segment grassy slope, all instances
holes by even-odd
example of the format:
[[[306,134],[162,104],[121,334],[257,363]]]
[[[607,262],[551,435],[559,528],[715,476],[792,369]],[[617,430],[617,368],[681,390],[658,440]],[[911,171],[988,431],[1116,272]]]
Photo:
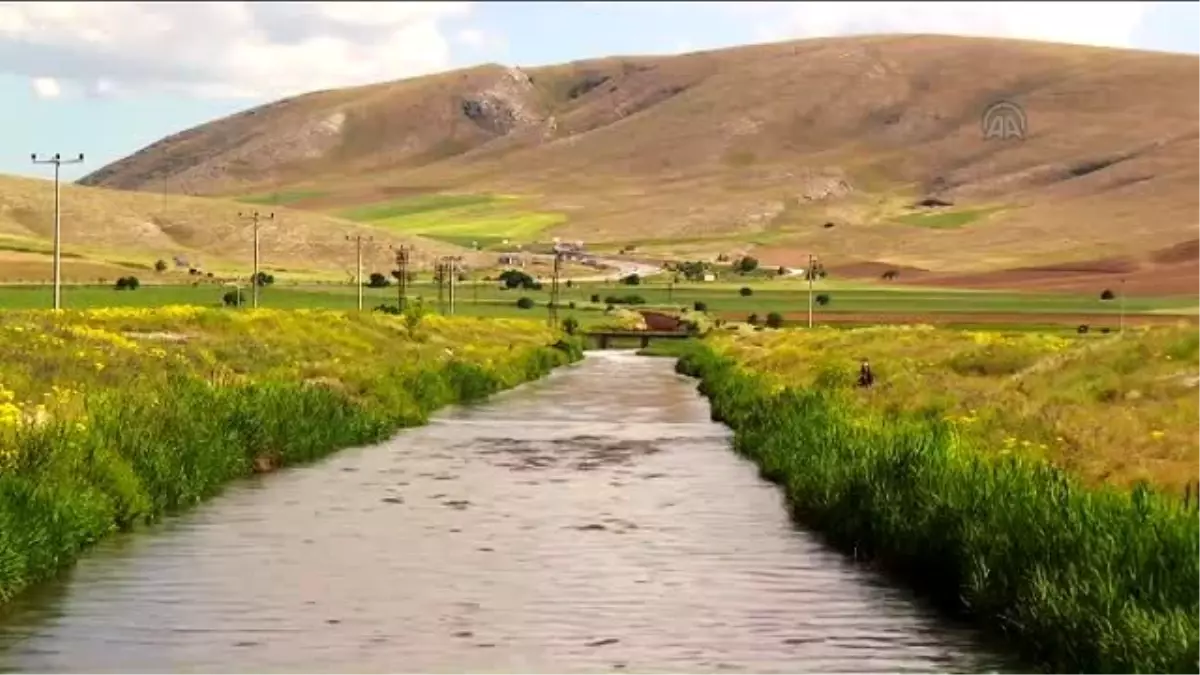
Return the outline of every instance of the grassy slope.
[[[163,170],[172,190],[232,194],[283,191],[296,208],[333,211],[439,192],[526,195],[529,213],[562,213],[567,223],[520,235],[601,241],[662,240],[659,252],[712,252],[755,246],[763,256],[784,262],[816,250],[832,264],[865,259],[939,270],[980,270],[1148,252],[1196,237],[1197,65],[1196,57],[1013,41],[924,36],[885,36],[801,41],[668,57],[607,59],[514,72],[494,65],[381,85],[310,94],[194,129],[95,173],[89,181],[114,187],[152,188]],[[1021,142],[984,141],[978,124],[985,105],[998,98],[1013,98],[1027,110],[1031,134]],[[919,217],[908,207],[914,198],[934,193],[955,203],[956,216]],[[489,101],[507,112],[473,119],[464,114],[463,101]]]
[[[80,312],[7,312],[0,315],[0,603],[74,559],[87,545],[119,528],[127,528],[191,506],[238,477],[320,457],[338,448],[380,440],[397,428],[422,423],[431,411],[449,403],[471,400],[536,377],[578,355],[578,349],[551,349],[560,335],[533,322],[486,322],[428,317],[423,320],[327,312],[237,312],[171,307],[152,311],[133,309]]]
[[[67,281],[95,282],[100,278],[113,279],[131,272],[144,278],[156,260],[180,256],[220,275],[233,273],[248,274],[252,256],[252,227],[249,221],[238,217],[239,212],[249,212],[255,207],[229,200],[117,191],[70,185],[62,186],[63,275]],[[264,270],[337,270],[353,274],[354,250],[344,236],[359,233],[374,237],[375,244],[366,255],[368,264],[383,267],[390,258],[388,244],[412,243],[427,253],[455,250],[451,246],[399,232],[302,210],[274,207],[275,219],[260,226],[260,255]],[[0,175],[0,281],[48,281],[52,275],[49,256],[53,224],[53,185],[49,181]]]

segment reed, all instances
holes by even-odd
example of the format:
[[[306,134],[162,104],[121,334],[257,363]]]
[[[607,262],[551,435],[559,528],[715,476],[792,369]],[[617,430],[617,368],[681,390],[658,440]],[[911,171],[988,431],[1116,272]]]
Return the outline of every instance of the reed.
[[[823,533],[831,543],[861,560],[888,570],[924,591],[945,608],[965,614],[1013,644],[1030,663],[1058,672],[1198,672],[1200,556],[1197,508],[1173,494],[1160,494],[1143,483],[1132,490],[1082,484],[1074,475],[1034,458],[985,451],[942,416],[918,411],[878,411],[862,405],[846,388],[813,383],[803,387],[787,387],[706,344],[697,344],[678,361],[678,371],[701,378],[701,389],[711,400],[714,418],[729,424],[736,432],[735,448],[758,463],[764,477],[783,486],[796,520]]]

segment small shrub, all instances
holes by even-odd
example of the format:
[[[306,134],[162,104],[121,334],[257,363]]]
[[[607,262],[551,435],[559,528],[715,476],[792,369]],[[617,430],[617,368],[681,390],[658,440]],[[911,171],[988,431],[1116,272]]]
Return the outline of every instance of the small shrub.
[[[707,312],[707,304],[702,301],[695,301],[693,304],[694,311],[699,312]]]
[[[753,295],[753,290],[748,287],[743,287],[739,289],[739,294],[743,297],[748,297]]]
[[[1077,331],[1080,334],[1086,334],[1089,330],[1089,326],[1086,324],[1082,324],[1078,326]]]
[[[562,329],[569,335],[574,335],[579,327],[579,322],[574,316],[568,316],[562,320]]]
[[[747,318],[746,322],[751,325],[757,325],[759,321],[759,316],[755,313],[751,313]]]
[[[1114,299],[1115,295],[1113,291],[1109,289],[1104,289],[1100,295],[1100,299],[1103,301],[1106,301]]]
[[[516,306],[521,309],[526,310],[531,309],[535,306],[535,302],[529,297],[523,296],[516,301]]]
[[[638,274],[634,273],[627,276],[621,279],[621,283],[627,285],[640,285],[641,280]]]
[[[155,271],[160,273],[165,272],[168,268],[168,263],[165,261],[160,259],[155,262],[154,267]]]
[[[766,318],[766,326],[772,328],[782,328],[784,320],[782,315],[778,312],[769,312]]]
[[[601,296],[598,294],[592,294],[590,297],[590,302],[598,304],[601,302]]]
[[[822,293],[815,296],[814,300],[817,304],[821,306],[825,306],[829,304],[831,300],[830,295]]]

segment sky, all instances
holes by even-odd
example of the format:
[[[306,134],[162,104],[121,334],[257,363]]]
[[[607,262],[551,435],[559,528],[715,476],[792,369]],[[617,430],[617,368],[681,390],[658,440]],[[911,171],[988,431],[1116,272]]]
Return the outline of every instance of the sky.
[[[745,44],[813,37],[878,33],[934,33],[1017,38],[1200,54],[1200,2],[694,2],[0,2],[0,161],[0,173],[47,176],[52,167],[33,165],[29,154],[86,155],[84,164],[63,167],[63,178],[70,181],[171,134],[227,114],[306,91],[391,80],[490,62],[530,67],[617,54],[670,54]]]

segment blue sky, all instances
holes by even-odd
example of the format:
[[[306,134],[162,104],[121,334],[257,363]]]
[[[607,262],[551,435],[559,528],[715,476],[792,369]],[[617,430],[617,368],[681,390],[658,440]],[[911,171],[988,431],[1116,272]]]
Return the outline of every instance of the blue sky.
[[[617,54],[674,53],[765,41],[869,32],[929,32],[1015,37],[1200,54],[1200,3],[822,3],[668,3],[664,2],[486,3],[211,3],[104,3],[0,3],[0,129],[10,136],[0,143],[0,172],[44,176],[46,168],[31,165],[29,153],[86,153],[86,165],[64,169],[64,178],[75,179],[173,132],[286,95],[313,89],[392,79],[490,61],[530,66]]]

